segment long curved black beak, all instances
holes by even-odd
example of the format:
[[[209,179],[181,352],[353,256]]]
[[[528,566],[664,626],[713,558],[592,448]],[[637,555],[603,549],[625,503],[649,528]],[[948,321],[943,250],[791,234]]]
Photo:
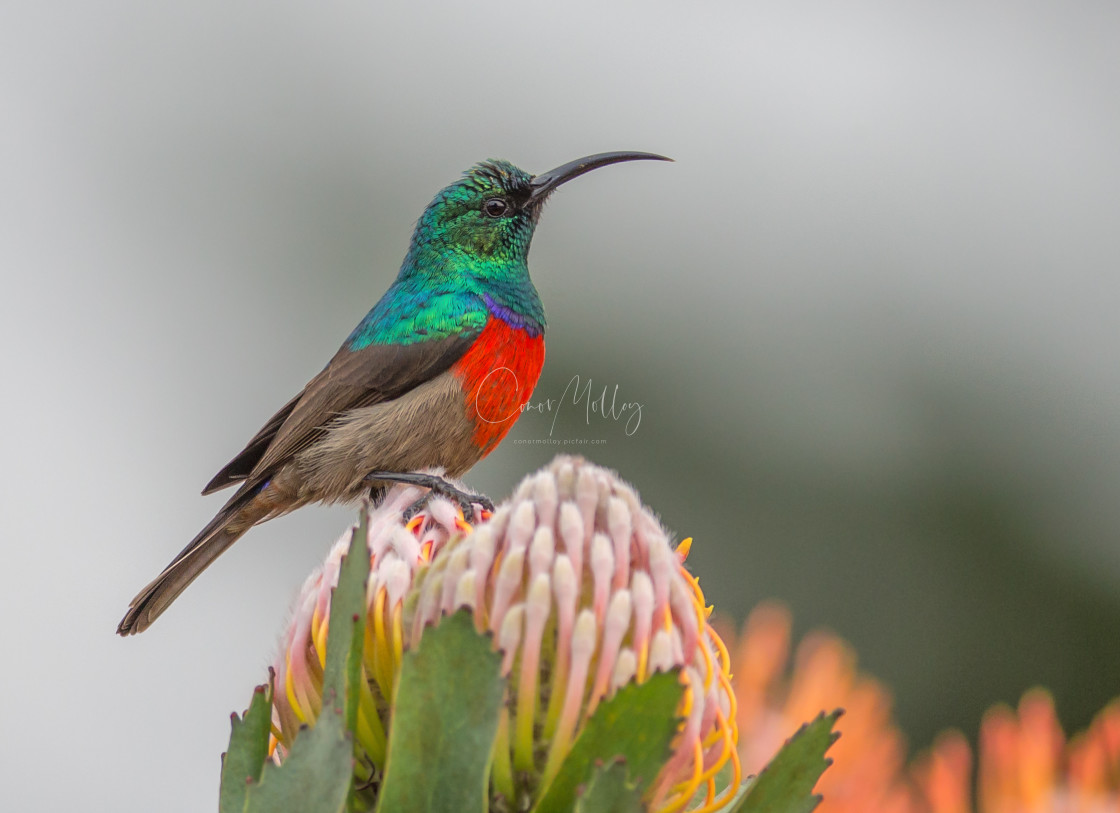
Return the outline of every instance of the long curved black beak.
[[[642,152],[607,152],[588,156],[569,162],[549,171],[540,174],[532,178],[530,204],[540,204],[555,189],[566,182],[595,169],[611,164],[628,161],[641,160],[649,160],[672,161],[672,159],[657,154]]]

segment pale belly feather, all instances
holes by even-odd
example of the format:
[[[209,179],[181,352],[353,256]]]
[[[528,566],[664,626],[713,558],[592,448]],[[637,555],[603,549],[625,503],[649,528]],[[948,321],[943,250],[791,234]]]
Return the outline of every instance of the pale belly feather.
[[[480,459],[482,452],[472,441],[473,423],[468,416],[462,387],[453,375],[445,373],[391,401],[349,411],[331,423],[325,436],[297,455],[294,461],[300,496],[305,499],[339,502],[355,500],[367,493],[373,484],[364,478],[373,471],[411,472],[438,466],[444,468],[448,476],[459,477]]]

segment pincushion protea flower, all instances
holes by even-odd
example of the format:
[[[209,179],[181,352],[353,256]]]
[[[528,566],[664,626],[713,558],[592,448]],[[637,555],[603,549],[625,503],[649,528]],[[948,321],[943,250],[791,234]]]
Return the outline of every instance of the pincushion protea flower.
[[[477,630],[490,632],[502,656],[502,673],[510,679],[492,759],[491,794],[521,808],[546,788],[597,705],[627,684],[643,681],[656,672],[678,669],[684,692],[679,712],[682,720],[669,758],[652,784],[646,801],[653,810],[718,810],[728,802],[740,783],[734,699],[726,647],[707,622],[708,612],[697,581],[682,567],[691,540],[672,550],[667,534],[629,486],[613,473],[577,458],[563,457],[521,483],[513,498],[487,517],[478,508],[470,524],[446,501],[436,500],[406,524],[400,511],[418,496],[413,488],[397,488],[368,516],[371,569],[357,736],[363,758],[358,769],[363,779],[373,779],[384,765],[387,734],[401,655],[446,614],[464,605],[471,609]],[[301,724],[313,723],[319,712],[330,596],[348,534],[303,588],[277,662],[273,717],[273,759],[282,761]],[[716,776],[727,766],[726,787],[717,787]]]

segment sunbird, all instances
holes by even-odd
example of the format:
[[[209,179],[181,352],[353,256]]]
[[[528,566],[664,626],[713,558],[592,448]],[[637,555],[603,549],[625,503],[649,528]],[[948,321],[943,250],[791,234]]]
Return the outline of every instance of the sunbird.
[[[545,202],[557,187],[591,170],[623,161],[672,159],[646,152],[610,152],[587,156],[533,177],[504,159],[480,162],[438,193],[417,221],[406,257],[394,282],[356,327],[324,369],[274,415],[248,443],[202,490],[203,496],[236,484],[239,488],[196,537],[132,601],[116,632],[132,635],[148,628],[205,568],[253,526],[313,502],[330,504],[377,497],[394,482],[412,483],[451,498],[465,509],[482,499],[423,469],[440,469],[456,479],[496,448],[515,422],[538,381],[545,357],[543,305],[529,274],[526,256]]]

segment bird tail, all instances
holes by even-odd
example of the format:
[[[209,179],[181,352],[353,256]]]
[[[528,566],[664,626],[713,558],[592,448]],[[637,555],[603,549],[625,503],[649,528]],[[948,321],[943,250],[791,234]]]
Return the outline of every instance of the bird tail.
[[[258,488],[246,493],[237,493],[162,572],[131,601],[129,609],[118,626],[117,633],[122,636],[137,634],[148,628],[193,581],[206,568],[250,528],[269,514],[269,507],[257,498]]]

